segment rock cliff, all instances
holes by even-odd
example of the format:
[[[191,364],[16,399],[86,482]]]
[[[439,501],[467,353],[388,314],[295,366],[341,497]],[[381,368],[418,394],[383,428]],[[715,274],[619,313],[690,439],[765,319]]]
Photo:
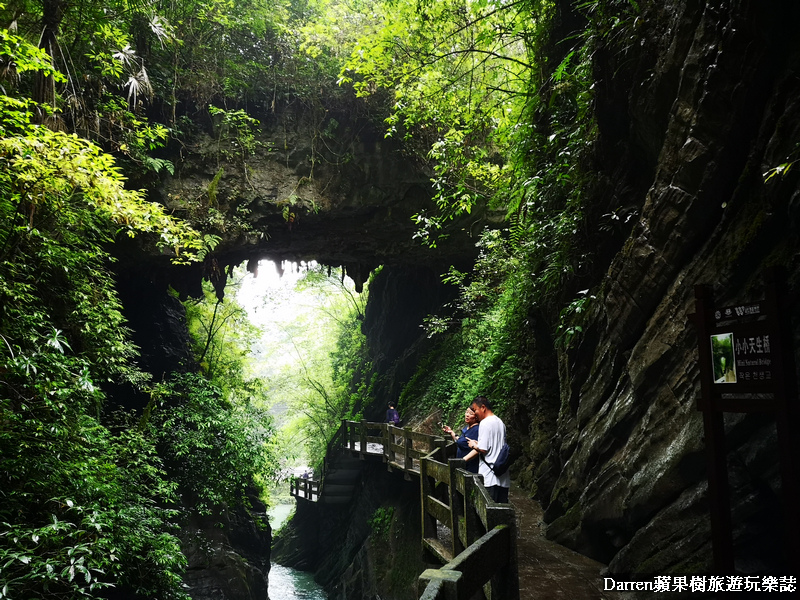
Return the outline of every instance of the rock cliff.
[[[763,173],[792,157],[800,131],[800,85],[797,47],[788,23],[799,15],[796,2],[774,4],[714,0],[647,3],[638,23],[636,56],[607,56],[601,70],[598,110],[609,185],[621,205],[636,206],[638,222],[592,292],[598,295],[579,344],[559,356],[560,411],[549,432],[555,439],[546,472],[537,478],[550,537],[607,563],[612,572],[703,573],[711,563],[702,418],[695,403],[700,393],[696,333],[688,317],[694,310],[694,284],[713,284],[721,306],[763,298],[762,277],[765,267],[779,265],[787,269],[790,290],[796,293],[799,281],[797,173],[764,182]],[[737,564],[745,573],[781,566],[779,478],[774,423],[768,416],[728,414],[726,420]],[[793,331],[785,333],[797,339],[797,309],[792,307]]]
[[[435,251],[422,245],[414,236],[417,228],[411,216],[433,208],[430,174],[403,151],[400,144],[384,137],[382,129],[358,114],[359,100],[353,98],[350,106],[336,110],[306,107],[263,115],[253,132],[239,129],[214,123],[198,125],[180,152],[175,172],[151,190],[151,197],[221,241],[204,264],[175,269],[158,261],[154,267],[182,294],[199,295],[199,280],[204,277],[217,283],[221,294],[227,267],[245,262],[252,271],[260,259],[270,259],[279,265],[284,261],[316,261],[326,265],[343,266],[359,292],[371,271],[381,265],[414,265],[438,273],[475,255],[474,242],[484,223],[499,216],[479,206],[469,218],[453,222]]]

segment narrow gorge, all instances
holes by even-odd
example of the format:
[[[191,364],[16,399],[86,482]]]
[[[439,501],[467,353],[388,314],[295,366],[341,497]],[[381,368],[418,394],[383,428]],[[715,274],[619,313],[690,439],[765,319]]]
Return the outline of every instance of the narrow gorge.
[[[385,133],[395,122],[350,90],[281,102],[260,89],[259,101],[230,102],[260,124],[251,131],[185,101],[181,134],[157,152],[174,170],[130,174],[128,188],[146,188],[146,198],[214,239],[202,260],[176,265],[176,253],[153,231],[100,244],[109,252],[108,270],[141,368],[156,383],[199,371],[182,301],[203,297],[203,281],[211,282],[219,300],[236,266],[312,262],[341,271],[368,300],[357,326],[365,338],[369,366],[354,376],[347,417],[383,422],[387,401],[397,402],[407,424],[424,433],[436,433],[436,423],[460,418],[470,391],[497,397],[514,452],[513,487],[541,504],[546,537],[608,566],[608,574],[690,576],[714,572],[706,449],[695,311],[695,285],[710,285],[719,307],[763,301],[766,273],[775,268],[786,291],[782,308],[791,349],[787,381],[797,377],[800,330],[800,169],[800,51],[793,25],[800,20],[800,4],[794,1],[698,0],[571,2],[510,3],[551,14],[547,35],[514,60],[539,63],[527,94],[532,100],[509,131],[527,130],[514,143],[515,168],[501,171],[505,160],[493,146],[477,152],[491,176],[476,173],[466,151],[485,132],[479,127],[448,145],[448,158],[466,171],[456,198],[504,177],[520,179],[505,205],[478,193],[467,209],[450,211],[439,192],[447,180],[437,165],[451,124],[435,120],[438,135],[409,118],[407,136]],[[358,495],[350,505],[317,510],[301,503],[275,548],[264,505],[255,489],[247,489],[248,505],[219,507],[182,524],[183,580],[192,599],[265,600],[271,551],[285,564],[314,572],[333,600],[416,599],[416,579],[426,567],[419,549],[419,495],[383,466],[365,466]],[[778,438],[773,414],[725,412],[724,423],[735,573],[742,575],[798,575],[788,543]],[[158,403],[133,378],[120,382],[108,377],[97,383],[106,399],[88,398],[86,414],[124,410],[145,419]],[[57,393],[46,384],[29,394],[9,376],[0,417],[0,449],[18,448],[10,414],[23,414],[30,397]],[[39,345],[54,351],[60,335],[85,335],[69,310],[54,300]],[[19,379],[36,376],[19,361],[24,344],[0,328],[9,351],[0,372]],[[19,271],[3,266],[1,325],[6,326],[21,295],[10,284]],[[30,233],[37,211],[10,203],[4,215]],[[133,584],[92,597],[147,598]],[[444,211],[434,244],[422,231],[436,210]],[[21,489],[20,460],[0,472]],[[386,106],[412,102],[413,94],[387,98],[372,90]],[[6,235],[1,257],[12,265],[12,235]],[[323,54],[300,61],[299,69],[328,60]],[[1,512],[0,523],[10,532],[15,516]],[[505,327],[511,332],[498,343],[488,334]],[[23,552],[6,540],[9,561]],[[3,147],[0,159],[11,165],[13,149]],[[464,397],[453,399],[452,372]],[[32,456],[48,454],[28,441]],[[518,280],[536,281],[515,293]],[[491,318],[514,312],[499,326]],[[33,287],[35,273],[18,279]],[[57,508],[68,512],[66,491]],[[796,396],[789,412],[797,425]],[[79,366],[64,366],[78,380]],[[103,427],[125,429],[109,418]],[[52,282],[73,277],[59,271]]]

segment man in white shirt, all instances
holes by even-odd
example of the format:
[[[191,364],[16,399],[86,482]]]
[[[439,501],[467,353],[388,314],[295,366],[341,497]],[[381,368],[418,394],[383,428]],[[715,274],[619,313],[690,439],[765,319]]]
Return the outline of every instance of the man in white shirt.
[[[483,396],[477,396],[472,402],[470,407],[479,420],[480,426],[477,440],[469,440],[469,445],[472,450],[463,458],[467,461],[475,459],[479,460],[479,473],[483,478],[484,486],[494,501],[500,503],[508,503],[508,497],[510,485],[510,475],[508,471],[500,476],[496,475],[492,468],[498,459],[501,449],[505,442],[505,425],[492,411],[490,401]]]

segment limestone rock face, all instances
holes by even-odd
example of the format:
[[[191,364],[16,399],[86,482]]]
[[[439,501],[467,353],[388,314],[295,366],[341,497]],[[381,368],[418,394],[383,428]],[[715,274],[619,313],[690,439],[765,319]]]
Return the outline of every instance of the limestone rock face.
[[[597,287],[597,298],[580,343],[559,357],[561,404],[550,460],[557,466],[557,478],[539,481],[549,536],[609,564],[611,572],[705,573],[711,561],[702,418],[694,405],[700,393],[696,334],[688,315],[694,311],[694,284],[713,284],[720,305],[763,299],[762,274],[766,266],[785,266],[791,290],[798,291],[798,181],[795,173],[765,183],[762,174],[788,159],[800,135],[800,84],[797,52],[789,49],[793,35],[785,20],[798,17],[798,5],[788,1],[769,7],[761,3],[714,0],[706,2],[647,3],[639,21],[642,52],[619,76],[632,78],[634,85],[616,90],[610,78],[599,93],[599,114],[616,118],[602,122],[620,160],[639,154],[643,169],[635,174],[622,166],[614,170],[620,203],[638,206],[639,220]],[[738,568],[751,572],[781,564],[779,480],[774,424],[767,416],[730,414],[725,418]],[[797,304],[793,305],[794,330],[785,332],[797,338]],[[646,193],[637,198],[643,177],[647,180]]]
[[[241,131],[212,124],[196,132],[182,151],[174,174],[151,193],[153,198],[204,230],[222,238],[209,261],[186,269],[172,269],[171,283],[186,293],[198,293],[193,283],[203,276],[224,281],[224,268],[247,261],[253,266],[264,257],[276,262],[310,260],[333,266],[344,266],[358,289],[377,265],[426,263],[429,267],[443,269],[474,254],[474,239],[488,215],[480,206],[466,221],[454,223],[435,251],[422,245],[414,235],[418,227],[411,216],[433,209],[430,174],[401,151],[399,144],[384,137],[382,129],[357,116],[358,100],[354,98],[350,112],[303,110],[264,115],[252,141],[245,148]]]
[[[397,600],[416,600],[416,578],[426,567],[420,551],[420,536],[419,485],[413,481],[406,481],[400,472],[389,473],[382,463],[365,461],[362,482],[351,504],[321,504],[298,501],[296,513],[277,535],[273,551],[273,560],[284,565],[315,572],[315,579],[326,588],[329,600],[374,600],[378,598],[391,598]]]
[[[196,517],[181,533],[185,553],[188,563],[183,581],[192,600],[268,600],[268,576],[270,565],[271,532],[266,515],[266,508],[256,498],[252,498],[253,510],[240,509],[205,518]]]
[[[432,345],[422,329],[425,317],[440,310],[445,303],[453,300],[458,290],[454,286],[442,284],[440,272],[426,265],[398,265],[384,267],[371,283],[369,299],[366,307],[362,329],[373,352],[373,366],[379,376],[374,393],[376,398],[397,401],[402,387],[413,375],[419,360]],[[369,408],[365,416],[369,420],[380,422],[385,420],[386,404]]]

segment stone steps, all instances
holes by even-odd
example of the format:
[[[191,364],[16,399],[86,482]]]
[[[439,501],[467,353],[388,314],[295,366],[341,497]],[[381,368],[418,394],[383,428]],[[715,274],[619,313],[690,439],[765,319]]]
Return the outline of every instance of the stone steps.
[[[360,479],[360,471],[351,470],[353,471],[344,471],[328,474],[324,479],[324,485],[334,484],[339,485],[352,485]]]
[[[450,562],[453,558],[450,548],[446,547],[443,542],[436,538],[423,538],[423,546],[435,556],[443,564]]]
[[[335,496],[331,497],[325,495],[318,501],[322,504],[333,505],[349,505],[353,499],[351,497],[339,496]]]
[[[324,477],[320,502],[326,504],[346,505],[351,502],[355,490],[360,480],[363,463],[359,458],[343,453],[335,457],[330,466],[328,472]]]
[[[340,455],[334,462],[334,467],[329,470],[345,469],[349,469],[356,468],[360,470],[363,462],[358,456]]]

